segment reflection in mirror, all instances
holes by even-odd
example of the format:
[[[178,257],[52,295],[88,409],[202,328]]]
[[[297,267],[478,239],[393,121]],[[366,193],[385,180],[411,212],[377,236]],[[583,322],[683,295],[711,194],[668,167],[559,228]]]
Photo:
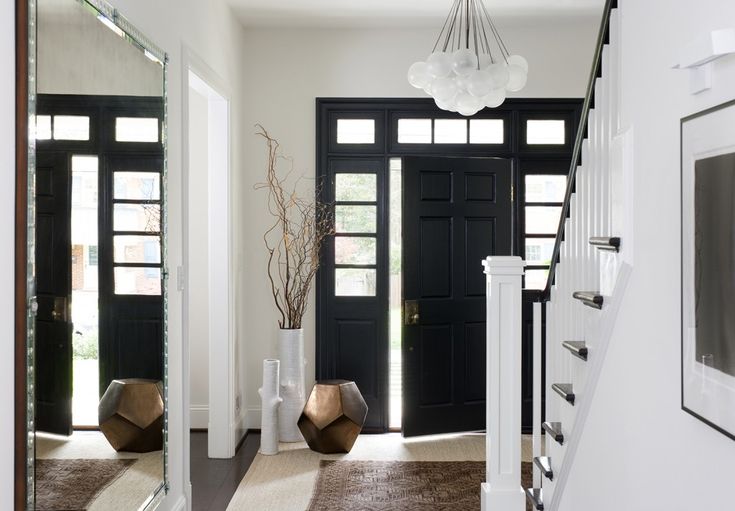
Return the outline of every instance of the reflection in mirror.
[[[30,262],[35,267],[34,294],[38,307],[34,322],[29,329],[29,412],[29,431],[35,444],[28,499],[38,509],[136,510],[155,507],[166,489],[165,432],[165,274],[165,145],[165,56],[111,7],[98,0],[37,0],[36,4],[35,135],[35,155],[31,155],[30,182],[36,182],[28,235],[35,243]]]

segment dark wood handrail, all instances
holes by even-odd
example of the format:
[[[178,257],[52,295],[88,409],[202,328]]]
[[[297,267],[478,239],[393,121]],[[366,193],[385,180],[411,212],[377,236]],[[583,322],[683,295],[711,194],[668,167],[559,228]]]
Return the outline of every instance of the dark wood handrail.
[[[565,230],[565,222],[569,214],[570,203],[575,184],[577,168],[581,163],[581,154],[583,142],[587,137],[589,113],[594,104],[594,99],[596,80],[602,75],[602,58],[604,46],[609,42],[609,22],[612,9],[617,8],[617,0],[606,0],[602,15],[600,28],[592,66],[575,141],[567,182],[565,197],[563,204],[548,276],[546,286],[539,296],[540,301],[545,302],[550,301],[551,289],[554,281],[556,268],[559,261],[561,245]]]

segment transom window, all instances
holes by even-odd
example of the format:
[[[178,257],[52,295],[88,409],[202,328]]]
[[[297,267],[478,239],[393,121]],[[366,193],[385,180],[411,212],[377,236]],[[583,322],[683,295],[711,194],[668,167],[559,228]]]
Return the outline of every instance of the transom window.
[[[399,144],[492,144],[496,145],[503,144],[505,140],[505,119],[456,119],[434,118],[399,118],[397,122],[397,140]]]

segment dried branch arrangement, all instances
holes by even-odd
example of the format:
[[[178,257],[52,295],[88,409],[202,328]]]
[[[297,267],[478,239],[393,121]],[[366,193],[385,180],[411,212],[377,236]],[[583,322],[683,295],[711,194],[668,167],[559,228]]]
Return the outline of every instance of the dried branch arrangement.
[[[302,178],[291,179],[293,172],[293,161],[281,154],[279,143],[260,125],[256,125],[258,135],[265,139],[268,152],[266,181],[256,185],[255,189],[265,189],[268,194],[268,208],[275,221],[262,237],[269,254],[267,270],[273,298],[280,314],[279,327],[283,329],[300,329],[308,302],[309,293],[320,264],[320,254],[323,243],[335,231],[331,205],[323,203],[316,199],[308,199],[298,195],[297,189]],[[286,162],[289,170],[281,177],[278,172],[278,165]],[[314,197],[319,197],[322,183],[316,182]]]

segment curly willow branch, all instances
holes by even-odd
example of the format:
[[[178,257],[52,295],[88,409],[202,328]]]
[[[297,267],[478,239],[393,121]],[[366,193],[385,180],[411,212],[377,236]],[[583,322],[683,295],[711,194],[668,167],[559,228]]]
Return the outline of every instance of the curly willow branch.
[[[280,144],[258,123],[256,135],[265,138],[268,155],[265,181],[254,186],[258,190],[265,189],[268,195],[268,209],[274,221],[263,235],[264,243],[269,254],[267,272],[274,301],[280,315],[279,328],[296,329],[301,328],[308,303],[309,293],[320,264],[321,249],[326,239],[334,233],[333,209],[330,204],[322,203],[317,199],[309,200],[299,196],[297,190],[300,178],[290,187],[288,182],[293,170],[293,161],[280,153]],[[289,169],[285,176],[279,177],[277,166],[280,161],[288,161]],[[315,197],[320,197],[323,183],[319,180],[316,184]]]

